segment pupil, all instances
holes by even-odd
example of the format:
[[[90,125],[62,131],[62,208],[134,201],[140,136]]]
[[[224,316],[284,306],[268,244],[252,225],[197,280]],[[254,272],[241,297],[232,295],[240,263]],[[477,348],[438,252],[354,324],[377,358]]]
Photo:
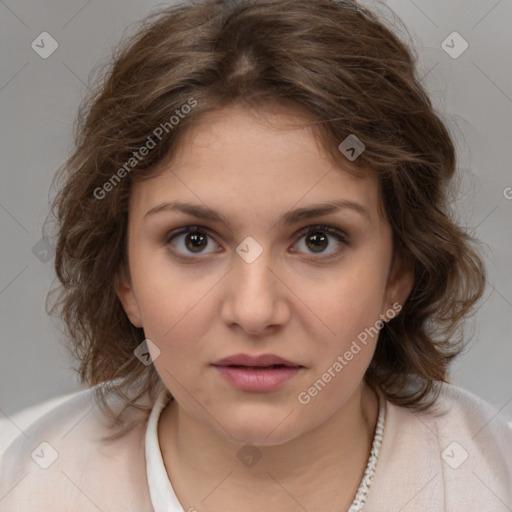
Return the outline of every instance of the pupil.
[[[199,252],[207,246],[207,238],[204,233],[198,232],[194,232],[192,233],[188,233],[186,237],[186,244],[187,248],[193,252]]]
[[[307,244],[310,249],[315,252],[319,252],[325,249],[328,244],[328,240],[327,235],[326,237],[324,233],[318,232],[310,235],[307,239]]]

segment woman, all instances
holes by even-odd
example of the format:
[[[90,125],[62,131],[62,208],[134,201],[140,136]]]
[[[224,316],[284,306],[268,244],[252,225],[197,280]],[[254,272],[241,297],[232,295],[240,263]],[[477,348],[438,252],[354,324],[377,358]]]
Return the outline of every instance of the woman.
[[[116,54],[113,63],[81,110],[76,150],[61,171],[62,184],[54,205],[59,231],[55,266],[62,285],[55,307],[64,319],[82,380],[91,387],[48,413],[10,446],[1,464],[0,506],[8,510],[260,511],[263,507],[281,511],[507,510],[511,508],[512,432],[487,404],[448,383],[448,365],[463,346],[461,321],[473,312],[486,280],[473,239],[451,220],[446,194],[456,167],[453,143],[416,77],[414,62],[407,48],[369,11],[352,2],[274,0],[258,2],[208,1],[165,9],[150,19]]]

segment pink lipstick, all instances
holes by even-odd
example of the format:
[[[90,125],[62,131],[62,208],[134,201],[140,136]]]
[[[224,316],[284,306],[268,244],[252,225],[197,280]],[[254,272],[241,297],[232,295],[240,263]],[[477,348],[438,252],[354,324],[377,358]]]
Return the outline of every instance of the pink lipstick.
[[[266,392],[275,390],[284,383],[294,377],[304,367],[297,363],[285,359],[273,354],[264,354],[257,356],[251,356],[247,354],[238,354],[216,361],[213,365],[223,378],[224,378],[232,385],[240,390],[258,392]]]

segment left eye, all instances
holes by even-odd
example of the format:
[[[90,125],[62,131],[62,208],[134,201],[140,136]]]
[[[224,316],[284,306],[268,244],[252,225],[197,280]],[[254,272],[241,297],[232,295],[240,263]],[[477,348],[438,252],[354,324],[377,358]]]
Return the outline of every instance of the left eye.
[[[300,235],[300,239],[298,243],[294,245],[293,252],[299,251],[304,252],[309,252],[313,254],[319,254],[317,253],[332,255],[340,251],[342,246],[346,243],[346,237],[343,232],[328,226],[320,226],[312,226]],[[334,249],[328,252],[325,251],[330,248]],[[331,238],[335,240],[333,244]]]
[[[194,227],[190,227],[185,230],[174,234],[169,238],[167,242],[176,248],[180,252],[186,252],[194,254],[203,254],[216,251],[217,246],[213,241],[213,240],[204,230]],[[209,248],[211,250],[204,250]]]

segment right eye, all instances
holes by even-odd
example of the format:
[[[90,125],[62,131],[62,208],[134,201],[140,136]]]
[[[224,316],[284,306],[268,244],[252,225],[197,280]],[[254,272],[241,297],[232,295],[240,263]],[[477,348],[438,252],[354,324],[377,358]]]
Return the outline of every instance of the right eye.
[[[188,226],[176,232],[171,232],[167,238],[167,244],[170,245],[180,253],[188,256],[196,254],[207,254],[213,252],[218,252],[219,246],[214,242],[212,237],[202,228],[199,226]]]

